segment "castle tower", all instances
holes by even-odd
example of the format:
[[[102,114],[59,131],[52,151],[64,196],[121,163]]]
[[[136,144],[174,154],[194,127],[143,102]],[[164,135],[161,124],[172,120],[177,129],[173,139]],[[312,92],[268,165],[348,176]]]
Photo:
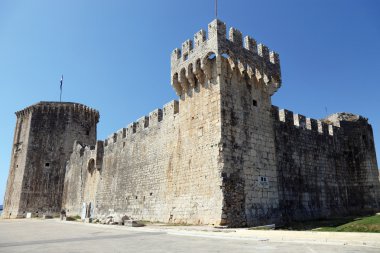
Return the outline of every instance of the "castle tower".
[[[215,205],[214,214],[220,215],[220,224],[231,226],[250,226],[283,222],[290,220],[315,219],[323,217],[375,212],[379,207],[380,186],[372,130],[367,120],[357,115],[347,118],[347,114],[338,114],[329,119],[315,120],[272,106],[271,97],[281,86],[280,56],[248,36],[243,38],[241,31],[231,27],[227,36],[225,23],[215,19],[208,26],[208,33],[202,30],[194,35],[194,41],[188,40],[182,44],[182,49],[174,49],[171,58],[171,84],[180,99],[179,104],[180,117],[189,117],[180,124],[187,125],[199,118],[198,126],[208,126],[211,133],[206,141],[213,149],[208,150],[208,156],[217,158],[216,165],[207,168],[219,174],[221,179],[219,183],[221,199],[220,205]],[[210,123],[206,121],[212,118],[216,119]],[[200,103],[202,98],[207,100]]]
[[[99,120],[99,115],[97,111],[81,104],[64,102],[41,102],[24,109],[20,111],[16,112],[17,119],[14,138],[10,169],[5,196],[3,217],[8,218],[25,217],[26,213],[30,212],[36,215],[41,215],[45,213],[53,214],[59,212],[61,208],[66,162],[72,152],[75,140],[91,145],[95,145],[96,141],[96,125]]]
[[[211,111],[219,113],[217,123],[212,126],[214,133],[219,134],[218,155],[218,163],[217,167],[221,177],[220,189],[222,189],[221,224],[232,226],[242,226],[273,222],[278,218],[278,209],[279,203],[278,196],[273,123],[271,113],[271,96],[281,87],[281,77],[279,56],[262,44],[257,45],[256,41],[249,36],[243,37],[241,31],[231,27],[227,36],[225,24],[219,20],[213,20],[208,27],[208,34],[203,29],[194,35],[194,41],[188,40],[182,44],[182,49],[175,49],[172,54],[171,61],[171,78],[173,88],[180,97],[180,111],[189,104],[194,104],[194,109],[188,111],[207,110],[199,107],[198,103],[190,101],[197,99],[194,95],[205,90],[213,90],[215,94],[212,99],[216,107]]]

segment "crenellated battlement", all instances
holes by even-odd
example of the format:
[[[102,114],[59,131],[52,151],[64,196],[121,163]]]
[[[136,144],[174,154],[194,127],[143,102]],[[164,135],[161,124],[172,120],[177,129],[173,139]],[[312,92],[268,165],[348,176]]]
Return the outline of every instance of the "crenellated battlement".
[[[69,102],[50,102],[42,101],[38,103],[37,103],[15,113],[17,117],[22,117],[29,114],[33,112],[56,113],[62,112],[62,111],[70,113],[75,113],[84,114],[85,118],[90,119],[96,123],[99,122],[99,112],[96,110],[82,104]]]
[[[310,130],[318,133],[322,135],[328,135],[332,136],[339,131],[340,125],[332,122],[327,119],[332,116],[330,116],[325,119],[319,120],[308,118],[300,114],[296,114],[291,111],[284,109],[280,109],[276,106],[272,106],[272,114],[275,120],[286,124],[290,126],[294,126],[300,129]]]
[[[231,27],[229,30],[228,38],[226,32],[226,25],[221,21],[216,19],[209,24],[207,36],[205,31],[201,30],[195,34],[193,40],[186,40],[182,45],[181,49],[177,48],[173,50],[171,58],[171,83],[178,96],[185,94],[198,84],[211,79],[212,75],[210,67],[211,61],[210,56],[215,54],[219,67],[220,65],[221,57],[227,58],[230,64],[232,69],[236,69],[236,65],[242,75],[246,75],[250,78],[254,78],[258,81],[263,81],[267,87],[268,92],[271,96],[281,85],[281,76],[279,55],[262,44],[257,45],[257,42],[252,38],[248,36],[244,37],[238,29]],[[221,70],[218,66],[218,76],[221,74]]]
[[[110,135],[106,138],[104,142],[104,146],[106,147],[123,139],[127,139],[137,133],[142,132],[150,127],[156,126],[161,122],[168,119],[172,119],[175,115],[179,113],[179,103],[177,100],[173,100],[168,103],[164,105],[162,109],[156,109],[149,113],[148,116],[144,116],[140,118],[136,121],[128,124],[126,128],[123,128]]]
[[[72,158],[73,156],[82,157],[86,157],[86,159],[94,159],[95,161],[95,167],[97,170],[101,170],[102,166],[104,151],[104,142],[102,141],[97,141],[95,145],[89,145],[76,140],[73,145],[73,153],[71,154]],[[66,171],[67,174],[71,168],[70,165]]]

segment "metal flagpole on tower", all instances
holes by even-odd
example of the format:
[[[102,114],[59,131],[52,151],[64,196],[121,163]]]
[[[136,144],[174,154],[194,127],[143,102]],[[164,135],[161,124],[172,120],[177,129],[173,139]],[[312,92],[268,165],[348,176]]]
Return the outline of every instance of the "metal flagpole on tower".
[[[63,80],[63,74],[62,74],[60,82],[60,101],[61,103],[62,94]]]
[[[215,17],[217,20],[218,16],[218,2],[219,1],[215,0]]]

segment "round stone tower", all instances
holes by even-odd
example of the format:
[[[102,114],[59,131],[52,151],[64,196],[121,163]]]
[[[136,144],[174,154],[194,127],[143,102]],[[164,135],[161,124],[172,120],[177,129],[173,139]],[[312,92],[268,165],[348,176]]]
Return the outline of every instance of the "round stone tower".
[[[4,202],[3,218],[8,218],[25,217],[28,212],[35,216],[40,216],[43,214],[52,214],[59,213],[61,208],[66,163],[70,156],[73,150],[73,145],[76,140],[89,145],[95,145],[96,141],[96,127],[99,120],[99,112],[82,104],[65,102],[41,102],[28,107],[20,111],[16,112],[17,119],[14,137],[10,169]]]

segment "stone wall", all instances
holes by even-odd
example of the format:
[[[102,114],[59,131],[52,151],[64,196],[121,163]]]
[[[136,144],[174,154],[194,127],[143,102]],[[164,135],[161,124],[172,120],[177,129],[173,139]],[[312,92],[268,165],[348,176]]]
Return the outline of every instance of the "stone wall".
[[[95,202],[96,194],[100,178],[100,172],[103,153],[103,142],[99,140],[95,146],[89,146],[76,141],[73,147],[73,152],[67,164],[62,201],[62,205],[65,209],[68,215],[80,215],[82,210],[82,203],[92,203],[92,206]],[[100,164],[96,161],[99,156],[101,160]]]
[[[223,211],[226,224],[230,226],[241,226],[274,223],[278,218],[278,200],[277,177],[273,123],[270,111],[271,105],[271,97],[264,82],[260,79],[254,78],[247,78],[236,68],[230,64],[229,59],[222,58],[223,73],[220,78],[222,86],[222,112],[223,174],[223,184],[225,203]]]
[[[18,113],[17,118],[16,127],[15,127],[11,161],[4,200],[4,208],[2,216],[6,218],[23,217],[19,213],[19,209],[21,198],[22,188],[24,176],[25,167],[27,155],[27,149],[29,141],[29,135],[31,119],[31,114]]]
[[[228,38],[225,24],[217,19],[208,25],[208,33],[202,30],[194,35],[194,40],[184,41],[182,48],[173,50],[171,61],[171,76],[172,86],[180,98],[179,102],[174,101],[155,111],[113,134],[104,141],[104,146],[92,148],[78,143],[69,162],[66,177],[64,206],[69,210],[69,215],[79,214],[83,203],[95,203],[93,217],[120,216],[126,215],[136,219],[178,223],[227,225],[233,227],[257,225],[360,213],[372,212],[379,209],[380,188],[371,126],[360,116],[344,114],[333,115],[323,121],[315,121],[272,106],[271,97],[281,86],[281,76],[279,56],[247,35],[243,40],[241,32],[234,28],[229,29]],[[97,171],[90,173],[94,160]]]
[[[189,40],[182,44],[182,49],[175,49],[172,55],[172,66],[171,71],[172,85],[178,95],[191,88],[194,79],[200,79],[199,72],[203,72],[220,84],[221,108],[221,136],[219,166],[221,170],[223,197],[223,210],[221,224],[232,226],[242,226],[275,221],[277,217],[278,201],[273,122],[271,116],[271,96],[281,87],[281,74],[278,54],[269,50],[264,44],[257,44],[255,40],[248,36],[243,37],[242,32],[232,27],[226,33],[226,25],[219,20],[215,20],[208,25],[208,33],[202,30],[195,34],[193,41]],[[261,177],[270,180],[270,184],[264,185],[258,181]],[[215,60],[212,68],[208,63],[213,56]]]
[[[48,102],[41,102],[16,113],[18,120],[16,132],[15,143],[13,149],[11,171],[5,199],[4,217],[22,217],[26,215],[26,212],[31,212],[35,215],[41,215],[45,213],[51,214],[60,212],[62,201],[62,195],[64,184],[66,162],[67,162],[73,149],[73,145],[76,139],[93,145],[96,141],[96,124],[98,121],[98,112],[80,104],[72,103]],[[9,206],[13,210],[8,210]]]
[[[314,219],[335,216],[354,215],[375,212],[379,210],[380,188],[376,158],[373,139],[372,130],[366,119],[359,116],[350,114],[354,119],[344,119],[345,113],[333,115],[322,121],[312,119],[284,110],[279,111],[277,107],[272,108],[274,121],[279,197],[279,204],[282,221]]]
[[[104,141],[104,152],[101,169],[96,174],[99,178],[95,203],[94,217],[117,216],[127,215],[136,219],[166,222],[198,224],[220,224],[222,208],[222,196],[220,170],[218,166],[221,122],[220,124],[220,96],[219,87],[215,81],[205,78],[203,83],[198,82],[193,90],[189,90],[182,95],[179,102],[173,101],[165,105],[163,109],[158,109],[115,133]],[[69,215],[78,214],[82,201],[87,203],[92,200],[81,197],[79,202],[76,192],[83,192],[90,188],[83,174],[89,159],[94,158],[91,150],[78,147],[72,155],[66,177],[68,193],[65,208],[69,210]],[[82,183],[77,182],[82,177]]]
[[[250,226],[274,223],[280,224],[291,221],[323,218],[337,216],[365,214],[380,210],[380,184],[372,131],[371,127],[363,117],[346,113],[335,114],[323,120],[314,120],[271,105],[271,95],[262,79],[248,77],[240,72],[228,58],[220,57],[222,73],[220,77],[221,89],[222,157],[221,155],[224,200],[222,222],[230,226]]]

